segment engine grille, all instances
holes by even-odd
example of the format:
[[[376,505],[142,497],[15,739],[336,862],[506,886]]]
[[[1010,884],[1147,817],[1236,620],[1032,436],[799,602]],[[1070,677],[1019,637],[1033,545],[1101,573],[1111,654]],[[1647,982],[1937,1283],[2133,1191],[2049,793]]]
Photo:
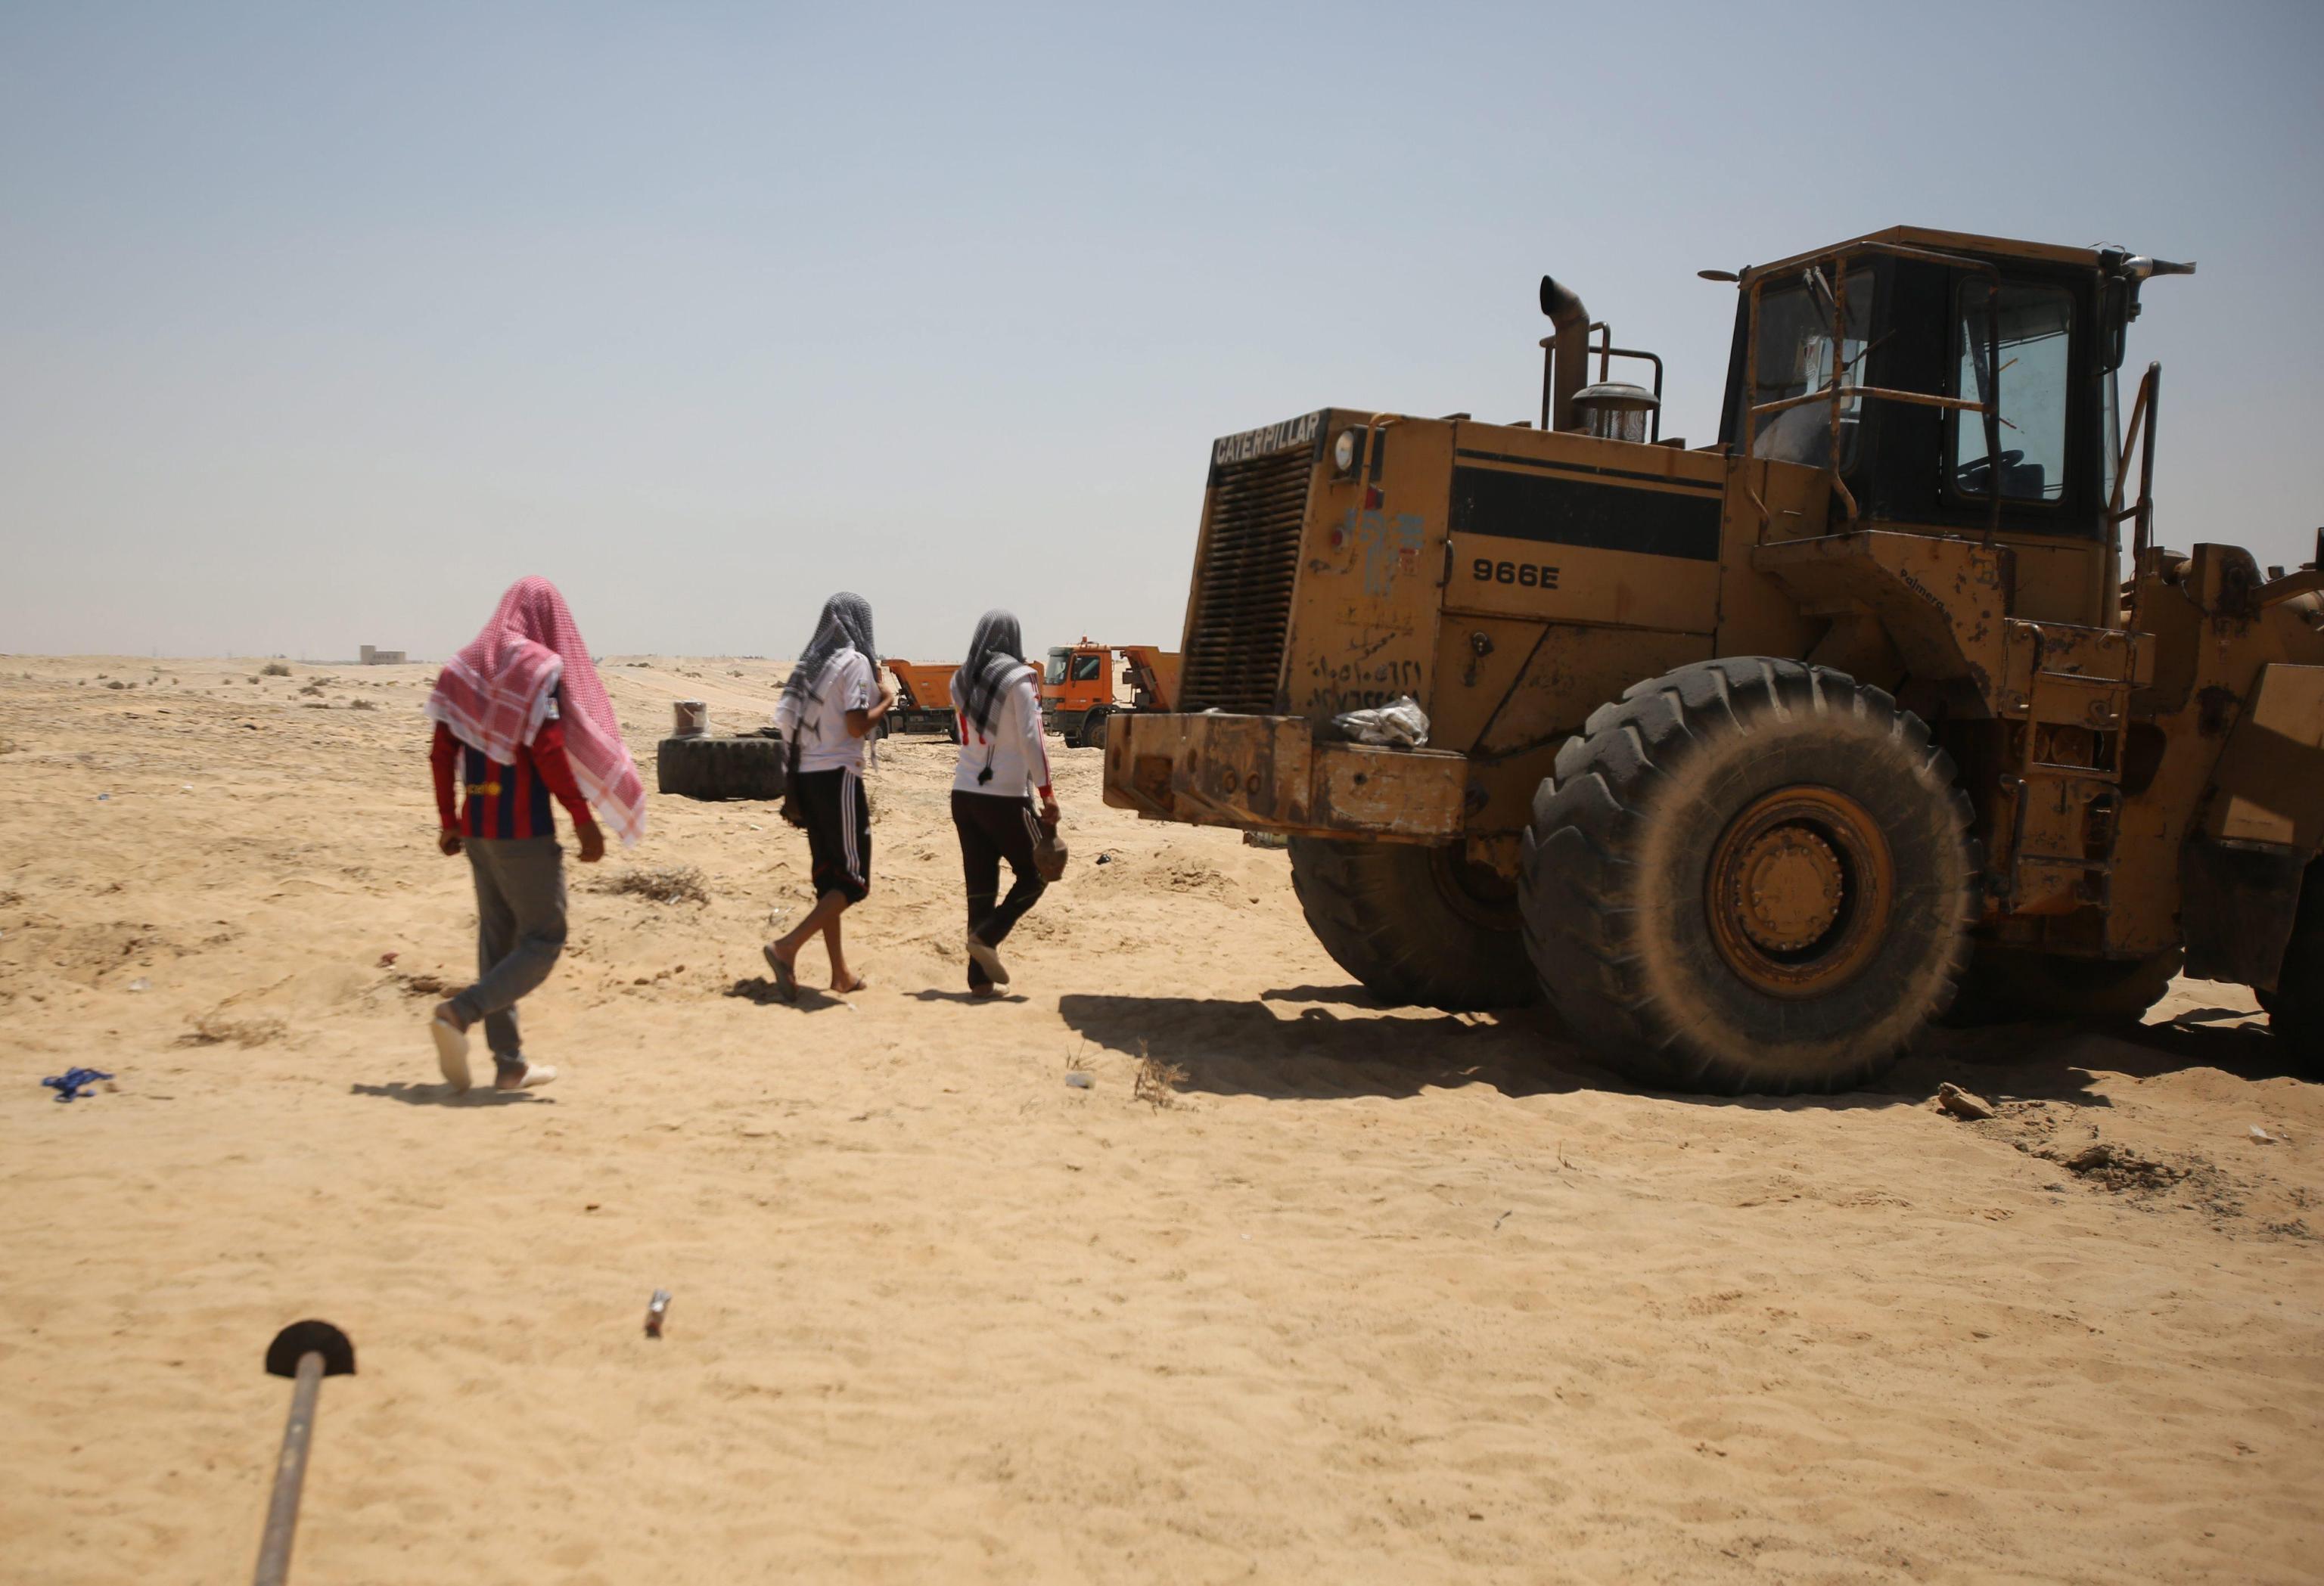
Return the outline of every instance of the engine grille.
[[[1197,602],[1181,674],[1181,711],[1271,715],[1282,670],[1313,454],[1303,448],[1217,466],[1211,493],[1207,543],[1199,575]]]

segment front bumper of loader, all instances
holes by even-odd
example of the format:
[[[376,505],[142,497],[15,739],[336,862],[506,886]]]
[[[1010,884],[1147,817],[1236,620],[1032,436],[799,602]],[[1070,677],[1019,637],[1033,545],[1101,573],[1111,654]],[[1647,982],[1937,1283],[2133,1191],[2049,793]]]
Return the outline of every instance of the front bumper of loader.
[[[1140,713],[1117,715],[1109,726],[1104,776],[1104,801],[1150,818],[1314,836],[1436,843],[1462,835],[1468,780],[1466,757],[1441,751],[1406,751],[1314,740],[1313,723],[1303,717]]]

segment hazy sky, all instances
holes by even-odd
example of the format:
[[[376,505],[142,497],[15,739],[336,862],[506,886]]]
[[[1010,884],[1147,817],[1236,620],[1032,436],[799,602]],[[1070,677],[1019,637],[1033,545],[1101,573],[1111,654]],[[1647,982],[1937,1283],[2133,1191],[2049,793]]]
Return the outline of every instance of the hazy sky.
[[[1923,5],[993,6],[0,4],[0,650],[351,654],[361,641],[439,657],[470,636],[507,580],[536,570],[558,581],[597,650],[793,654],[830,589],[866,593],[892,653],[954,656],[984,606],[1014,605],[1038,644],[1078,636],[1176,642],[1210,438],[1333,404],[1517,420],[1538,402],[1536,277],[1554,271],[1628,342],[1670,361],[1667,434],[1712,438],[1735,295],[1694,278],[1901,221],[2200,259],[2200,275],[2150,285],[2131,358],[2167,364],[2157,488],[2163,539],[2245,542],[2267,561],[2304,560],[2324,514],[2323,5]]]

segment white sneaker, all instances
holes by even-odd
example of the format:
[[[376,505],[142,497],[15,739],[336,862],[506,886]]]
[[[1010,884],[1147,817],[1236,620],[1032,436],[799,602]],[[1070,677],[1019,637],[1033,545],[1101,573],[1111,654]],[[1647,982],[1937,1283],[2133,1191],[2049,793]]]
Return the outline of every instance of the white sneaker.
[[[441,1072],[456,1093],[463,1093],[471,1088],[471,1076],[468,1060],[468,1035],[439,1012],[430,1021],[430,1032],[434,1039]]]

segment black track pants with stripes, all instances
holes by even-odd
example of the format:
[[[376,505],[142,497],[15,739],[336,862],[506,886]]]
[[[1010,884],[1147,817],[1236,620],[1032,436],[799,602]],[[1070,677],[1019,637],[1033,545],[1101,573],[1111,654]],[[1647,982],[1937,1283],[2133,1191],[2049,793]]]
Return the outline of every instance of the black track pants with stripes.
[[[951,808],[962,851],[969,929],[996,948],[1047,888],[1035,865],[1034,852],[1039,831],[1031,798],[954,790]],[[1000,864],[1006,858],[1015,879],[1005,898],[999,898]],[[972,990],[991,983],[983,970],[971,959],[966,972]]]

